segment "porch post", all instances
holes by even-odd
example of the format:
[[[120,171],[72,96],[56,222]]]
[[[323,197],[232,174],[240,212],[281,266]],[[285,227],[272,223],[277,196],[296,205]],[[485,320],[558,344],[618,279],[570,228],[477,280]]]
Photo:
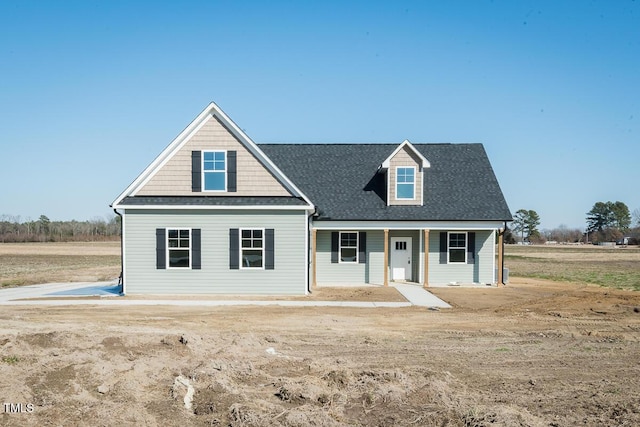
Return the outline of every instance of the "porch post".
[[[504,285],[503,280],[503,260],[504,256],[503,251],[503,247],[504,231],[498,230],[498,237],[499,235],[498,244],[498,257],[497,268],[498,272],[497,277],[497,286]]]
[[[317,230],[312,228],[311,239],[311,249],[312,253],[311,254],[311,280],[312,288],[315,289],[317,285],[316,264],[316,254]]]
[[[389,235],[389,231],[388,229],[384,229],[384,256],[383,267],[384,271],[383,275],[384,279],[384,286],[388,286],[388,277],[389,247],[389,241],[388,243]]]
[[[429,287],[429,279],[428,281],[429,273],[429,235],[430,229],[424,229],[424,280],[423,287]]]

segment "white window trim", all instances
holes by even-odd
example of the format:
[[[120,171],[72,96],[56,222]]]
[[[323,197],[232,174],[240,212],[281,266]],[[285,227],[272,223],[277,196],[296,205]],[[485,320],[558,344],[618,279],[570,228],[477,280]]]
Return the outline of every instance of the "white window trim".
[[[227,192],[228,178],[227,180],[228,172],[228,161],[227,150],[203,150],[201,156],[201,186],[202,192],[219,193]],[[220,152],[224,153],[224,161],[225,167],[224,171],[205,171],[204,167],[205,159],[204,153],[220,153]],[[205,173],[222,173],[224,176],[224,189],[220,190],[207,190],[205,186]]]
[[[255,227],[257,228],[239,228],[239,243],[238,241],[239,248],[239,268],[242,270],[265,270],[265,262],[266,260],[265,255],[266,237],[265,232],[265,228]],[[243,262],[243,252],[242,241],[242,232],[248,230],[252,231],[257,230],[262,230],[262,267],[248,267],[244,266]],[[258,250],[255,248],[245,248],[248,250]]]
[[[177,227],[168,227],[165,229],[166,265],[166,269],[170,269],[183,270],[192,269],[192,256],[193,236],[191,228]],[[185,250],[185,248],[170,248],[169,243],[169,230],[178,230],[178,237],[181,230],[183,231],[185,230],[189,231],[189,245],[188,249],[189,253],[189,263],[188,267],[170,267],[170,250]]]
[[[338,264],[359,264],[359,231],[339,231],[338,248]],[[342,261],[342,234],[346,234],[348,233],[352,233],[356,235],[356,244],[355,248],[356,250],[356,254],[355,261]],[[346,246],[347,248],[351,248],[351,246]]]
[[[417,175],[417,171],[415,166],[397,166],[395,172],[395,200],[415,200]],[[398,183],[398,171],[400,168],[405,169],[413,169],[413,192],[411,198],[403,198],[398,196],[398,185],[407,184],[409,183]]]
[[[447,264],[467,264],[468,244],[468,232],[458,231],[447,232]],[[465,257],[464,261],[450,261],[450,249],[464,249],[460,247],[450,248],[450,234],[465,234],[465,242],[464,251]]]

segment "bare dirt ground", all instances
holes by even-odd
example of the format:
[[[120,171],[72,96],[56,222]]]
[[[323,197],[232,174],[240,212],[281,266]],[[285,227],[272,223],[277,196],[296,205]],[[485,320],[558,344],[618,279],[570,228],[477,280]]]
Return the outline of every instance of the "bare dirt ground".
[[[575,426],[640,426],[640,293],[528,279],[514,279],[506,288],[436,288],[433,292],[453,305],[454,309],[433,311],[418,307],[395,309],[244,307],[27,307],[2,307],[0,342],[0,401],[15,405],[0,411],[1,425],[25,425],[272,426]],[[366,292],[375,293],[377,288],[366,288]],[[370,293],[360,298],[377,298]]]

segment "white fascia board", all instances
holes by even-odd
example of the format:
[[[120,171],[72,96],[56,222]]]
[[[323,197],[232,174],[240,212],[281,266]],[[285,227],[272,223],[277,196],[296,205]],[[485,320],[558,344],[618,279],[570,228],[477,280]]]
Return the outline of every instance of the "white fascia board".
[[[207,206],[205,205],[116,205],[112,208],[126,210],[262,210],[298,210],[312,212],[316,209],[312,206],[293,206],[271,205],[243,205],[239,206],[229,205],[222,205],[218,206],[212,205]]]
[[[312,223],[312,228],[318,230],[382,230],[386,229],[393,230],[413,230],[418,229],[441,230],[498,230],[505,226],[503,221],[323,221],[317,220]]]
[[[405,147],[407,147],[416,154],[421,161],[420,165],[423,168],[430,168],[430,162],[411,144],[409,140],[405,139],[392,153],[392,154],[385,159],[380,167],[387,170],[390,166],[390,161],[399,151]]]

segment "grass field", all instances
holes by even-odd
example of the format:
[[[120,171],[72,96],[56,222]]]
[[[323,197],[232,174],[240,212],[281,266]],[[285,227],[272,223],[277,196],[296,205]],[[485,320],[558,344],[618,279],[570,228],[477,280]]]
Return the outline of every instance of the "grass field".
[[[557,281],[593,284],[620,289],[640,290],[640,251],[639,247],[615,248],[605,248],[593,246],[529,246],[507,245],[505,249],[505,266],[510,269],[510,276],[546,279]],[[75,242],[73,243],[38,243],[0,244],[0,287],[56,282],[83,281],[105,281],[118,277],[120,270],[120,242]]]
[[[638,247],[615,248],[591,246],[563,246],[559,245],[549,246],[529,246],[507,245],[505,249],[505,267],[510,268],[510,274],[514,276],[536,278],[567,282],[584,283],[620,289],[640,290],[640,251]]]
[[[118,277],[120,272],[120,242],[74,242],[72,243],[34,243],[0,244],[0,287],[19,286],[34,284],[61,282],[96,281],[106,281]]]

